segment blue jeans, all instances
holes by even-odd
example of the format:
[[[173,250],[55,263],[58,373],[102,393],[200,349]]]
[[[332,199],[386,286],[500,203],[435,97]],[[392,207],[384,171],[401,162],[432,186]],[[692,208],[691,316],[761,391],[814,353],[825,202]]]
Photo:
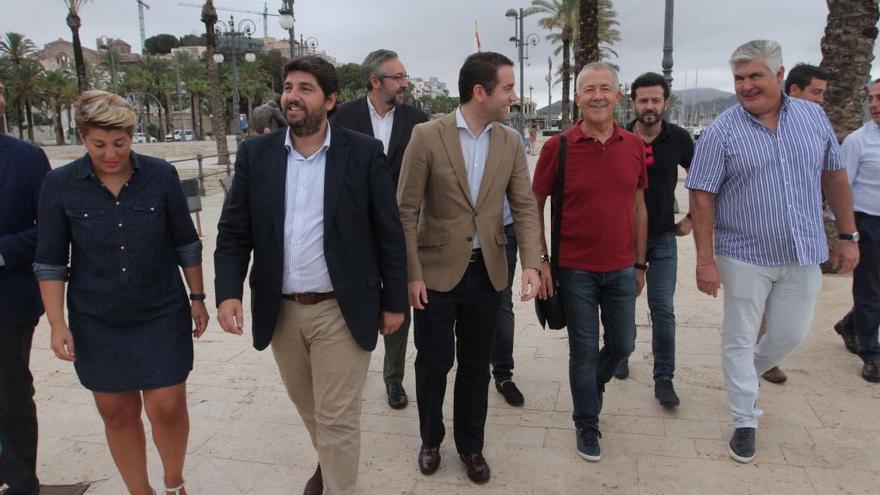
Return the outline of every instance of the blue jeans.
[[[511,379],[514,362],[512,354],[514,337],[514,318],[512,296],[512,290],[517,259],[517,243],[513,223],[504,227],[507,240],[508,283],[501,295],[501,300],[496,321],[494,343],[491,361],[492,365],[492,373],[496,383]]]
[[[675,360],[675,319],[673,302],[677,276],[677,244],[675,234],[671,231],[649,240],[647,247],[647,254],[646,258],[650,266],[646,274],[647,295],[652,325],[652,348],[654,356],[654,365],[653,376],[655,380],[663,378],[670,379],[674,378]]]
[[[596,428],[601,409],[604,386],[611,378],[618,363],[629,356],[634,349],[635,333],[635,296],[636,282],[634,268],[630,267],[622,270],[611,272],[592,272],[573,269],[560,268],[560,290],[566,313],[570,350],[569,374],[574,408],[573,419],[578,428]],[[605,330],[604,346],[599,351],[599,315],[600,309]]]

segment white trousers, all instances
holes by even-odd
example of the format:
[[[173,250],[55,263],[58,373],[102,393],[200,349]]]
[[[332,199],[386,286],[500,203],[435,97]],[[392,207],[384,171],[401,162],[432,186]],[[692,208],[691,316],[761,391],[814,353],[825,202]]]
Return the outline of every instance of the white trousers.
[[[734,427],[757,427],[762,412],[756,405],[759,388],[759,375],[777,365],[805,339],[809,332],[813,317],[815,302],[821,287],[821,272],[818,265],[803,266],[795,264],[773,267],[758,266],[723,256],[717,256],[721,276],[724,299],[724,311],[722,331],[722,364]],[[766,333],[757,345],[756,340],[765,311],[767,319]]]

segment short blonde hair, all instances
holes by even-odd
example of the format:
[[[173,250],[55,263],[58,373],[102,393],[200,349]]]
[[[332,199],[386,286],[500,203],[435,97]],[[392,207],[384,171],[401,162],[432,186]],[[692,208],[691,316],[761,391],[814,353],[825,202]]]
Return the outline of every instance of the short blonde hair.
[[[91,128],[98,128],[108,130],[125,130],[130,136],[134,132],[136,121],[136,115],[127,101],[118,95],[104,91],[94,90],[89,90],[82,93],[73,104],[76,115],[76,123],[78,131],[81,135],[86,135]]]

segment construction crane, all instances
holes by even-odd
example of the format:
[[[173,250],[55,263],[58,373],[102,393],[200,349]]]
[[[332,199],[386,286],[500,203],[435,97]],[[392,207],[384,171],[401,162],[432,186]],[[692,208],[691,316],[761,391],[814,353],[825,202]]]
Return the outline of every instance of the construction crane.
[[[145,29],[144,12],[144,8],[150,9],[150,6],[141,0],[136,0],[138,5],[139,15],[140,32],[141,52],[142,56],[145,52]]]
[[[215,6],[216,11],[220,11],[261,15],[263,20],[263,26],[264,38],[268,37],[268,16],[279,17],[279,14],[275,13],[271,13],[268,11],[268,7],[265,2],[263,12],[240,9]],[[182,1],[177,3],[178,6],[193,7],[201,9],[203,5],[198,3],[188,2]]]

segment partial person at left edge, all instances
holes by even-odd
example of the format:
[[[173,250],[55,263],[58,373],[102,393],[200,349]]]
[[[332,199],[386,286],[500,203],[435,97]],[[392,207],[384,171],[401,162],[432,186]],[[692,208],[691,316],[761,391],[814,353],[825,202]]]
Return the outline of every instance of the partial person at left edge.
[[[195,229],[176,169],[165,161],[131,152],[136,116],[126,101],[117,95],[101,91],[85,91],[74,104],[79,135],[88,154],[47,174],[40,194],[38,236],[34,267],[51,332],[51,347],[58,359],[73,361],[81,384],[91,391],[104,424],[109,449],[130,495],[155,495],[147,472],[145,431],[141,418],[143,408],[152,426],[152,436],[163,464],[165,489],[161,494],[186,495],[182,476],[189,432],[189,420],[186,401],[186,380],[193,366],[193,336],[200,337],[208,324],[201,263],[201,243]],[[178,266],[182,268],[190,291],[188,299]],[[68,311],[66,322],[63,308],[67,283]]]
[[[50,167],[47,157],[40,148],[0,133],[0,245],[0,492],[10,495],[30,495],[39,493],[40,486],[36,471],[38,427],[32,375],[29,369],[30,353],[35,327],[43,312],[36,281],[31,268],[36,247],[37,233],[37,206],[41,184]],[[0,116],[5,110],[5,87],[0,82]]]

